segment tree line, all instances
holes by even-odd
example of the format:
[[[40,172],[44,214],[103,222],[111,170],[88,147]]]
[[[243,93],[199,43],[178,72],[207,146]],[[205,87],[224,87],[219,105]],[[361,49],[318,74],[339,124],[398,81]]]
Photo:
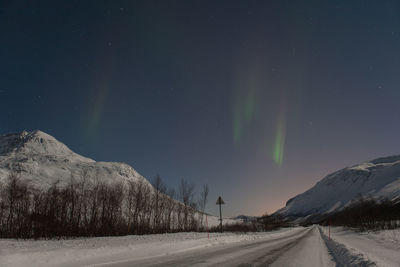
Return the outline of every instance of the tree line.
[[[56,183],[46,190],[36,188],[22,179],[17,173],[12,173],[5,184],[0,184],[0,238],[56,238],[82,236],[113,236],[133,234],[144,234],[202,230],[204,209],[207,203],[208,186],[204,185],[199,198],[195,200],[195,186],[182,178],[177,190],[173,188],[168,188],[158,174],[154,179],[151,186],[144,180],[111,183],[99,182],[91,183],[85,173],[78,183],[71,179],[67,186],[60,186]]]
[[[400,202],[386,199],[382,199],[378,200],[373,198],[365,198],[359,195],[359,198],[351,203],[351,204],[342,210],[331,215],[322,221],[321,224],[325,225],[344,226],[357,229],[361,231],[375,230],[382,230],[398,228],[400,227]]]

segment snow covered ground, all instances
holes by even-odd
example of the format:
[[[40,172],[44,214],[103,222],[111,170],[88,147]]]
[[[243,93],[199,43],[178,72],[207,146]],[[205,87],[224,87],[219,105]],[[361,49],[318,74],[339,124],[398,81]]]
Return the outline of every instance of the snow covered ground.
[[[348,263],[350,261],[359,266],[400,266],[400,229],[394,230],[386,230],[375,232],[365,232],[361,233],[339,227],[331,228],[331,236],[333,243],[330,245],[328,240],[328,247],[333,249],[342,259]],[[326,237],[328,234],[328,228],[321,228]]]
[[[211,215],[208,215],[207,218],[208,227],[210,228],[213,227],[220,225],[219,218],[219,217]],[[234,224],[241,223],[244,221],[241,219],[223,218],[223,224]],[[204,215],[203,220],[203,226],[206,227],[206,219]],[[199,214],[198,216],[200,216]]]

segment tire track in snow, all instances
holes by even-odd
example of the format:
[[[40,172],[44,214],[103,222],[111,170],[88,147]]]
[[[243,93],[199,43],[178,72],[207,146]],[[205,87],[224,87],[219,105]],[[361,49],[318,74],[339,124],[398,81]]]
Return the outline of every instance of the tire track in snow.
[[[297,245],[311,234],[312,229],[308,229],[306,233],[295,240],[282,246],[272,250],[267,253],[261,257],[257,258],[253,263],[253,264],[247,266],[268,266],[275,262],[276,260],[293,247]]]

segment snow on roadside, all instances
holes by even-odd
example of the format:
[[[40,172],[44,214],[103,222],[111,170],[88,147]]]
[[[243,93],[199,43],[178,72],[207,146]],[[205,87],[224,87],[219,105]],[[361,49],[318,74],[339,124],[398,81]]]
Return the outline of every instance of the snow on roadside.
[[[352,261],[360,266],[400,266],[400,230],[387,230],[376,232],[369,232],[361,233],[339,227],[331,227],[331,236],[332,240],[328,240],[327,235],[327,229],[325,226],[322,231],[325,235],[325,240],[329,249],[341,257],[346,258],[347,256],[347,262]]]
[[[303,227],[298,227],[263,233],[236,234],[232,233],[210,233],[210,239],[207,238],[207,233],[182,233],[136,236],[112,237],[83,238],[64,240],[41,240],[37,241],[31,240],[0,239],[0,262],[2,267],[13,266],[82,266],[99,262],[112,261],[121,261],[131,258],[139,259],[153,257],[195,249],[217,246],[239,242],[249,242],[264,239],[272,239],[295,233],[293,231],[301,231]]]
[[[320,230],[321,232],[322,239],[324,240],[326,245],[328,249],[335,261],[338,267],[339,266],[375,266],[377,265],[373,262],[372,262],[367,259],[365,259],[364,255],[361,254],[356,251],[350,251],[350,249],[346,248],[346,246],[335,241],[327,236]]]

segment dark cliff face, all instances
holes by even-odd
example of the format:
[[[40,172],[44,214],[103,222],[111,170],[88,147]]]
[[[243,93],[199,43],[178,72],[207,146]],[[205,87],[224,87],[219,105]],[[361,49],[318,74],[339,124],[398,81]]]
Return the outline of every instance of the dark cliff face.
[[[0,155],[6,154],[17,148],[21,147],[26,142],[26,138],[24,137],[29,133],[25,132],[20,132],[22,133],[13,133],[5,135],[0,136]]]
[[[371,163],[375,164],[384,163],[393,163],[399,161],[400,161],[400,155],[394,155],[396,156],[391,156],[379,158],[371,161]]]
[[[295,200],[296,197],[293,197],[286,202],[286,206],[292,202],[294,200]]]
[[[30,132],[25,131],[18,133],[13,133],[1,136],[0,137],[0,155],[3,155],[13,151],[17,151],[25,147],[29,147],[31,150],[31,152],[41,152],[45,150],[49,150],[49,148],[54,148],[58,147],[59,148],[57,152],[61,152],[61,148],[69,153],[71,152],[66,146],[57,140],[53,137],[41,131],[37,130],[36,131]]]

